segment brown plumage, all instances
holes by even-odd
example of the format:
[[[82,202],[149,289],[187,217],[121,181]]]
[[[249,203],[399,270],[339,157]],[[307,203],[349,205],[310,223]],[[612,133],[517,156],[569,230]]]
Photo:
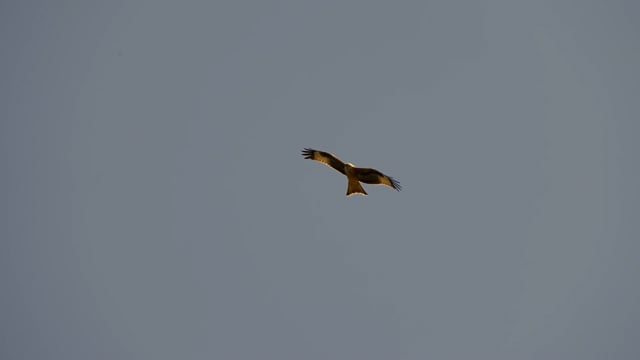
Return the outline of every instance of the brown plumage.
[[[350,196],[354,194],[368,195],[360,183],[361,182],[376,185],[383,185],[388,186],[398,191],[402,189],[399,182],[393,178],[384,174],[377,170],[370,168],[358,168],[349,163],[345,163],[334,155],[330,153],[312,149],[306,148],[302,151],[303,158],[314,160],[322,163],[334,169],[347,176],[348,182],[348,187],[346,195]]]

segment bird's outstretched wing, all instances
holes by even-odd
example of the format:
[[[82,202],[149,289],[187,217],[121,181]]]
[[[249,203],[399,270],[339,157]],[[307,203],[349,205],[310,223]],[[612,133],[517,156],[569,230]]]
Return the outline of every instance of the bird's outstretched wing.
[[[301,152],[305,159],[309,159],[317,161],[322,163],[338,171],[343,174],[345,174],[344,165],[346,164],[339,159],[331,153],[321,151],[308,148],[306,148]]]
[[[400,191],[402,188],[399,182],[395,179],[382,173],[377,170],[370,168],[355,168],[354,170],[358,180],[364,183],[376,185],[385,185],[390,187],[398,191]]]

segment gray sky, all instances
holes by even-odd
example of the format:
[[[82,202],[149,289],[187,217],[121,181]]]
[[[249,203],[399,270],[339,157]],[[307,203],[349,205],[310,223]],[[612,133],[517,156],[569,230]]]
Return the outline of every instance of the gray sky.
[[[1,126],[0,358],[13,359],[637,359],[640,355],[640,242],[639,149],[640,119],[640,4],[636,1],[262,1],[13,1],[0,4]],[[404,191],[368,186],[369,197],[345,197],[346,181],[342,175],[299,156],[303,147],[321,148],[357,165],[377,168],[401,181]]]

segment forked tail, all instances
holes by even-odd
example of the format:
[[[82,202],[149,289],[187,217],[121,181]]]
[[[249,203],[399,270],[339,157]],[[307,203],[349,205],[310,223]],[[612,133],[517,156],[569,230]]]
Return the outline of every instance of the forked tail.
[[[364,196],[368,195],[364,189],[361,184],[357,179],[353,179],[349,178],[348,181],[348,187],[347,191],[346,196],[350,196],[356,194],[360,194]]]

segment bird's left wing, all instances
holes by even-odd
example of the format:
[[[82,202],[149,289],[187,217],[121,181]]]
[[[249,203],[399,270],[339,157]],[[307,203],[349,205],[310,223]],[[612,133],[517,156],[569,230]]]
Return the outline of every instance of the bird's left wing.
[[[317,161],[322,163],[338,171],[343,174],[345,174],[344,163],[334,155],[327,152],[325,152],[308,148],[306,148],[301,152],[305,159],[309,159]]]

